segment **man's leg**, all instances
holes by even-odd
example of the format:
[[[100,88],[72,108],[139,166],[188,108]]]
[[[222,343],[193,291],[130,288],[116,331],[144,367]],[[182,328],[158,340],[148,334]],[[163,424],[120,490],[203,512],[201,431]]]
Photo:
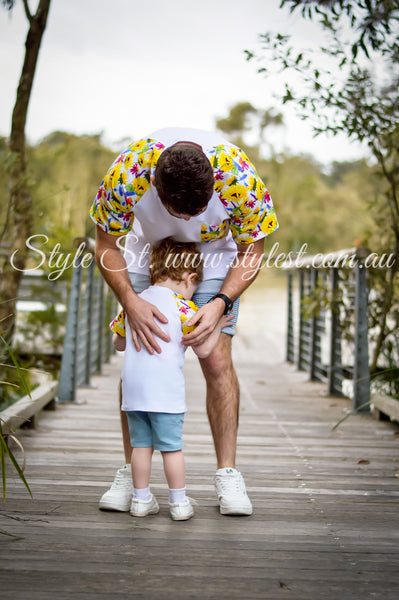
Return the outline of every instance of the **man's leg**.
[[[210,356],[205,359],[200,359],[201,367],[207,383],[207,396],[206,400],[207,412],[214,441],[218,468],[229,467],[235,467],[239,406],[239,386],[231,356],[232,336],[221,332],[218,344]]]
[[[130,434],[126,412],[121,410],[122,400],[122,382],[120,379],[118,389],[120,413],[122,436],[124,453],[125,457],[125,464],[127,465],[131,463],[132,449],[130,438]]]
[[[132,449],[130,441],[130,435],[127,417],[125,411],[120,410],[120,417],[123,446],[125,458],[125,464],[122,468],[118,469],[114,481],[109,490],[103,494],[99,504],[100,509],[122,511],[129,511],[133,489],[131,471],[131,461]],[[149,286],[149,276],[133,273],[129,274],[132,286],[135,292],[139,293]],[[122,388],[121,381],[119,381],[118,390],[119,405],[121,408],[122,402]]]
[[[120,411],[121,426],[124,452],[125,456],[125,465],[121,468],[117,470],[114,480],[109,490],[104,493],[99,502],[99,508],[103,510],[113,510],[122,512],[126,512],[130,510],[133,489],[131,469],[131,464],[132,449],[130,441],[130,435],[126,411]],[[119,403],[121,407],[122,401],[122,386],[120,381],[118,387]]]
[[[218,467],[215,477],[215,486],[220,506],[220,514],[231,515],[252,515],[252,505],[247,495],[244,481],[242,475],[235,468],[238,423],[239,417],[239,385],[232,361],[231,351],[232,337],[222,332],[218,344],[209,357],[200,361],[207,385],[207,411],[214,442]]]

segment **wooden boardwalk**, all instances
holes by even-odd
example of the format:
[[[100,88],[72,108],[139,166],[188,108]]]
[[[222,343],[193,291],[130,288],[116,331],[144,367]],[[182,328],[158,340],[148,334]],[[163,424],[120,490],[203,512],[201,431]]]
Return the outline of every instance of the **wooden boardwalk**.
[[[37,430],[23,430],[18,435],[25,448],[27,459],[26,475],[35,497],[31,500],[23,486],[9,469],[6,504],[0,508],[0,529],[18,537],[0,536],[0,600],[81,600],[109,599],[176,600],[289,599],[296,600],[397,599],[399,595],[399,428],[368,416],[351,417],[334,433],[330,428],[341,418],[350,401],[324,396],[325,386],[308,383],[306,375],[282,363],[279,338],[248,328],[248,333],[237,336],[234,345],[242,394],[237,467],[243,472],[254,508],[252,517],[227,517],[219,515],[213,484],[215,461],[211,436],[205,414],[204,385],[195,357],[188,352],[186,371],[189,410],[185,424],[185,448],[188,494],[199,502],[194,519],[187,522],[172,522],[167,509],[167,491],[159,455],[155,457],[152,486],[161,506],[160,514],[142,519],[98,510],[98,501],[123,461],[115,390],[121,367],[121,357],[114,357],[101,376],[93,378],[93,387],[79,390],[77,404],[58,406],[56,411],[42,413]]]

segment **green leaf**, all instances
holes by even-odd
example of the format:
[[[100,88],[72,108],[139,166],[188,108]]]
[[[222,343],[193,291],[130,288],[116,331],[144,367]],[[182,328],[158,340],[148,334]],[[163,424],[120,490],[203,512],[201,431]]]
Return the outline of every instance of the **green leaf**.
[[[0,336],[0,340],[2,341],[6,348],[14,365],[16,369],[21,382],[22,387],[28,397],[31,398],[31,393],[29,387],[17,360],[10,346],[7,342],[3,337],[4,336]]]
[[[371,401],[369,401],[350,411],[332,427],[331,431],[335,431],[339,426],[351,416],[355,415],[356,414],[363,409],[371,405]]]
[[[3,501],[5,502],[6,498],[6,483],[5,464],[5,451],[3,445],[6,446],[6,443],[3,437],[2,432],[0,432],[0,460],[2,476]]]
[[[18,463],[13,453],[7,444],[2,434],[0,435],[1,453],[1,466],[2,470],[3,490],[3,501],[6,502],[6,486],[5,463],[5,454],[7,454],[11,461],[18,475],[24,484],[30,495],[32,497],[32,493],[21,468]]]

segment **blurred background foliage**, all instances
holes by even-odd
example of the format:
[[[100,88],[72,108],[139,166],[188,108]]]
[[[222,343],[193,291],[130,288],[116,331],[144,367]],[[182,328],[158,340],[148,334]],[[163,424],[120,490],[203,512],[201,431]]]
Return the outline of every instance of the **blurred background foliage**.
[[[279,252],[298,251],[303,244],[307,244],[307,253],[329,252],[366,244],[372,251],[382,248],[387,210],[377,166],[364,159],[351,162],[335,162],[328,166],[318,162],[313,156],[305,154],[276,153],[268,141],[269,128],[284,126],[282,116],[274,109],[259,109],[244,101],[231,107],[229,113],[216,121],[216,126],[228,140],[243,148],[267,186],[274,201],[280,226],[279,230],[266,240],[265,253],[269,252],[275,243],[279,243]],[[111,149],[102,144],[101,135],[75,135],[60,131],[52,133],[35,145],[28,146],[28,183],[32,197],[33,211],[33,235],[47,236],[39,246],[47,257],[58,244],[60,254],[74,256],[76,249],[73,244],[74,238],[84,236],[95,237],[95,227],[89,216],[89,209],[104,175],[116,156],[129,143],[125,140],[119,149]],[[66,313],[55,310],[55,303],[46,306],[20,315],[25,345],[42,337],[47,329],[53,356],[59,356]],[[3,225],[1,243],[7,243],[7,168],[13,157],[7,153],[7,140],[0,137],[0,221]],[[270,285],[270,277],[284,275],[277,269],[261,271],[257,285]],[[44,357],[34,356],[33,364],[48,371],[53,368]],[[32,255],[28,261],[28,268],[36,267],[41,257]],[[22,356],[23,366],[32,367],[32,356]],[[69,267],[61,278],[69,280],[73,271]],[[52,270],[45,261],[41,268],[48,273]],[[8,392],[13,397],[17,391],[10,385]],[[6,379],[13,383],[12,373]],[[64,302],[61,298],[53,302]]]
[[[72,248],[73,237],[94,234],[94,228],[88,214],[91,203],[105,173],[115,156],[115,152],[102,145],[100,135],[84,135],[78,136],[63,132],[53,132],[37,144],[28,148],[28,181],[32,196],[34,211],[33,235],[43,234],[50,238],[46,248],[42,248],[47,252],[59,242],[64,252]],[[4,226],[2,241],[7,242],[7,182],[6,171],[10,158],[7,154],[5,138],[0,138],[1,159],[0,164],[0,192],[3,200],[0,204],[0,218]]]
[[[279,242],[281,251],[297,250],[306,242],[309,253],[333,251],[363,243],[373,246],[373,237],[380,234],[375,219],[383,219],[379,205],[380,190],[375,168],[364,159],[352,162],[335,162],[327,168],[310,155],[275,154],[267,142],[267,127],[281,125],[282,120],[276,112],[259,110],[244,102],[230,109],[230,114],[218,120],[216,124],[229,140],[243,148],[267,186],[276,206],[280,227],[268,243]],[[87,235],[94,236],[95,229],[88,212],[103,176],[119,151],[112,150],[101,143],[101,135],[84,135],[78,136],[63,132],[55,132],[28,149],[29,179],[34,209],[33,234],[45,234],[50,239],[43,251],[49,252],[58,242],[64,252],[71,251],[73,238]],[[0,192],[3,200],[0,204],[0,220],[5,226],[7,221],[6,181],[7,155],[5,138],[0,138]],[[7,227],[3,233],[2,241],[7,241]]]
[[[308,253],[328,252],[353,247],[362,243],[372,243],[373,235],[377,234],[375,223],[376,214],[381,201],[376,167],[368,163],[366,159],[350,162],[334,162],[327,167],[310,155],[305,154],[275,153],[268,141],[267,134],[268,128],[283,126],[283,117],[272,109],[260,110],[245,101],[232,107],[228,116],[216,120],[216,127],[225,133],[229,140],[245,150],[268,188],[274,202],[280,226],[279,230],[267,242],[267,246],[278,241],[282,252],[297,251],[304,243],[308,245]]]

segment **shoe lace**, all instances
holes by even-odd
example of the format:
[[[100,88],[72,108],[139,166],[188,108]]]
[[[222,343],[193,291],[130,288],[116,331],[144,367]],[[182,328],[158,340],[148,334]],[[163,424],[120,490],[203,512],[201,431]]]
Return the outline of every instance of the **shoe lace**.
[[[129,489],[132,484],[132,483],[129,477],[127,477],[125,473],[124,475],[122,472],[118,471],[116,474],[114,481],[111,486],[112,491],[113,490],[118,489]]]
[[[225,476],[218,478],[219,488],[222,495],[242,495],[244,493],[243,480],[240,475],[237,475],[233,477]]]

